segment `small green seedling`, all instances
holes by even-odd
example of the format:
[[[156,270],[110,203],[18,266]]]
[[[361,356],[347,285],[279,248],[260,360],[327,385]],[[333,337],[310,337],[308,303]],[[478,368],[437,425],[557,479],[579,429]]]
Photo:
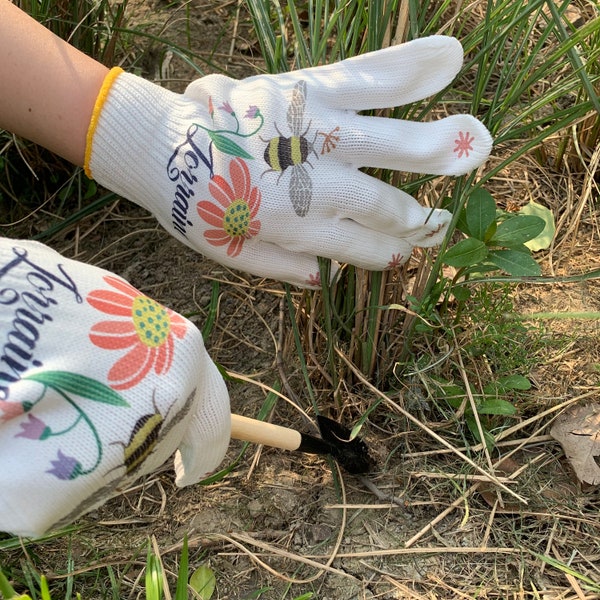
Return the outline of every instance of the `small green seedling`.
[[[501,270],[515,277],[538,276],[541,272],[540,267],[531,255],[531,250],[526,244],[540,236],[546,227],[545,221],[537,215],[499,211],[491,194],[482,188],[474,190],[460,216],[456,227],[468,237],[449,248],[443,256],[443,262],[458,269],[456,281],[471,275]]]
[[[484,440],[482,440],[473,409],[472,405],[468,400],[466,390],[461,386],[454,383],[438,381],[440,392],[446,402],[454,409],[463,409],[464,419],[468,429],[475,442],[479,443],[484,442],[489,449],[495,445],[495,439],[492,431],[498,424],[498,417],[514,415],[517,411],[516,406],[502,397],[520,391],[528,391],[531,387],[531,383],[526,377],[519,375],[504,376],[486,385],[479,395],[474,389],[470,390],[474,403]]]

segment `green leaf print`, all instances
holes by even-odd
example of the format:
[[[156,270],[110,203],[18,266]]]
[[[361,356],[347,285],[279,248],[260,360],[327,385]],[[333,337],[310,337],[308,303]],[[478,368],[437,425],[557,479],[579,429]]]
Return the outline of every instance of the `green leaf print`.
[[[128,407],[129,405],[122,396],[108,386],[98,381],[79,374],[61,371],[43,371],[25,376],[23,379],[28,380],[35,381],[49,387],[57,390],[74,394],[84,398],[118,407]]]
[[[229,138],[217,132],[211,131],[206,131],[217,149],[225,154],[247,159],[253,159],[254,157],[247,152]]]

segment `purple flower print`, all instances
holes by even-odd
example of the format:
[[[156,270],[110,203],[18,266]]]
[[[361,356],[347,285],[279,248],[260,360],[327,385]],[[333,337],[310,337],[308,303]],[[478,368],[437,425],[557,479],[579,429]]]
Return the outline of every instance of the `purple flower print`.
[[[251,105],[247,110],[245,116],[245,118],[252,119],[254,119],[258,117],[260,113],[260,108],[255,105]]]
[[[53,475],[62,480],[72,480],[79,476],[83,472],[81,463],[73,457],[66,455],[59,449],[58,452],[58,458],[51,461],[52,469],[47,470],[46,472]]]
[[[28,420],[25,422],[20,423],[22,430],[14,437],[20,437],[35,440],[43,440],[49,437],[51,430],[43,421],[31,414],[27,414]]]

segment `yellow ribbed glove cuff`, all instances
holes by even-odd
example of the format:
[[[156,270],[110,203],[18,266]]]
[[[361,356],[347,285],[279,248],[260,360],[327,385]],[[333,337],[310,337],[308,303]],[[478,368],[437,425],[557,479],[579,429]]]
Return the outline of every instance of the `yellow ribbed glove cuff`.
[[[84,169],[87,176],[91,179],[93,178],[90,167],[90,160],[92,152],[92,146],[94,135],[96,131],[100,114],[103,109],[114,82],[119,75],[124,72],[122,68],[118,67],[114,67],[109,72],[105,78],[98,95],[95,103],[87,133],[86,138],[86,145],[84,163]]]

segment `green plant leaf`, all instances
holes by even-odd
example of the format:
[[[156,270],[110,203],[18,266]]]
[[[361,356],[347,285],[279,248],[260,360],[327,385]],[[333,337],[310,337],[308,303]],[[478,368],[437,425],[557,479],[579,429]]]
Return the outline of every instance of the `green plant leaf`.
[[[188,600],[188,592],[187,588],[188,578],[189,558],[187,534],[185,534],[183,541],[176,587],[175,600]]]
[[[488,256],[488,249],[484,242],[474,238],[467,238],[459,242],[447,250],[443,257],[443,262],[451,266],[458,267],[465,267],[473,265],[483,261]]]
[[[40,579],[40,592],[42,600],[51,600],[51,597],[49,588],[46,576],[41,574]]]
[[[190,585],[196,592],[202,600],[210,600],[214,592],[216,585],[216,579],[213,571],[207,565],[202,565],[193,572],[190,578]]]
[[[537,276],[541,274],[540,266],[536,262],[528,253],[514,249],[508,249],[504,250],[490,250],[488,260],[501,269],[513,276],[523,277],[524,276]]]
[[[12,598],[16,596],[16,592],[10,584],[8,580],[0,568],[0,593],[1,597],[6,598]]]
[[[465,397],[465,390],[461,386],[448,382],[437,382],[440,389],[441,395],[451,407],[455,408],[459,408],[463,402]]]
[[[483,439],[482,441],[476,419],[472,414],[465,414],[465,422],[474,439],[478,442],[484,442],[489,449],[493,448],[495,444],[495,439],[493,435],[484,427],[482,427]]]
[[[83,198],[84,200],[88,200],[94,197],[97,193],[97,186],[95,182],[95,181],[90,179],[86,182],[87,184],[87,188]]]
[[[532,215],[540,218],[545,222],[545,227],[539,235],[525,242],[525,245],[533,252],[549,248],[554,237],[556,228],[553,211],[531,200],[529,203],[521,208],[519,213],[525,215]]]
[[[545,224],[544,220],[537,216],[533,215],[516,215],[511,217],[499,224],[496,231],[490,240],[490,244],[501,246],[510,247],[519,246],[535,238],[544,230]]]
[[[247,159],[251,160],[251,159],[255,158],[234,142],[228,137],[217,132],[212,131],[208,131],[209,136],[217,149],[225,154]]]
[[[485,398],[477,407],[477,413],[481,415],[512,415],[516,413],[516,407],[508,401],[497,398]]]
[[[554,558],[542,554],[532,553],[540,560],[567,574],[577,578],[581,581],[589,585],[592,590],[596,591],[600,591],[600,586],[596,581],[577,571],[572,567]]]
[[[158,558],[151,550],[150,543],[149,545],[146,560],[145,583],[146,600],[161,600],[163,593],[163,576],[162,567]]]
[[[41,371],[23,377],[24,380],[29,380],[36,381],[48,387],[77,395],[81,397],[119,407],[128,407],[129,405],[122,396],[108,386],[98,381],[80,374],[63,371]]]
[[[520,390],[525,391],[531,389],[531,383],[529,379],[519,374],[514,374],[516,375],[512,375],[499,378],[498,382],[498,386],[502,389],[507,390]]]
[[[499,224],[495,221],[493,221],[486,231],[483,239],[487,244],[495,234],[497,230]]]
[[[496,216],[496,205],[494,199],[488,191],[479,187],[470,195],[466,209],[465,218],[467,225],[469,234],[473,237],[479,240],[484,241],[486,233],[495,220]]]
[[[466,217],[466,210],[464,207],[460,212],[456,225],[456,229],[464,233],[468,236],[472,236],[471,235],[467,222]],[[452,205],[443,207],[448,210],[452,211]]]
[[[494,396],[515,390],[524,391],[531,389],[531,382],[524,376],[517,374],[498,378],[498,380],[490,383],[485,386],[483,391],[486,396]]]
[[[460,302],[464,302],[468,300],[471,296],[471,292],[469,288],[465,286],[461,285],[455,285],[451,288],[451,292],[455,299]]]

